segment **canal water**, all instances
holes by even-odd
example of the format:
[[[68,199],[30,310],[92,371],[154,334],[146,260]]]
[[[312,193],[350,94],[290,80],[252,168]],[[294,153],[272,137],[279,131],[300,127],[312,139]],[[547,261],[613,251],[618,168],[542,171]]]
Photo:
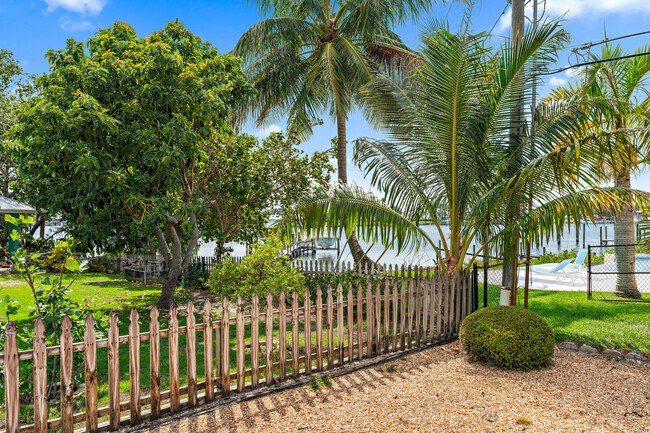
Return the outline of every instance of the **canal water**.
[[[539,255],[545,251],[557,253],[575,248],[579,249],[583,247],[583,234],[585,245],[596,245],[600,244],[601,228],[603,239],[613,239],[614,235],[613,223],[590,224],[580,225],[578,242],[576,244],[576,229],[574,224],[565,229],[559,243],[556,237],[551,238],[545,245],[532,245],[530,254]],[[399,253],[394,249],[385,250],[384,246],[374,245],[368,252],[368,256],[375,261],[381,256],[381,263],[399,265],[406,264],[427,266],[433,264],[436,254],[429,244],[421,244],[417,251],[406,251]],[[327,251],[317,251],[315,255],[303,255],[301,260],[336,263],[338,258],[336,249]],[[203,256],[213,256],[215,243],[202,243],[197,254]],[[432,225],[423,225],[423,229],[432,240],[438,245],[440,240],[437,229]],[[352,261],[352,257],[347,246],[344,246],[345,240],[341,240],[341,262]],[[233,250],[232,255],[238,257],[245,255],[245,245],[233,243],[229,245]],[[366,250],[370,247],[369,243],[360,241],[361,246]],[[479,247],[472,244],[469,249],[470,253]],[[443,226],[443,231],[448,233],[448,226]]]

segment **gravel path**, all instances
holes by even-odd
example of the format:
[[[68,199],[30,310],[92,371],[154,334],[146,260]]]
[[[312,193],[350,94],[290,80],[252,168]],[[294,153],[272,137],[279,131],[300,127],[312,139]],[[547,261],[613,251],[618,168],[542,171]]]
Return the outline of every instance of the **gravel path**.
[[[365,369],[333,379],[331,386],[317,390],[304,386],[217,409],[211,412],[162,425],[151,431],[158,433],[247,432],[483,432],[488,433],[521,431],[532,432],[631,432],[650,433],[650,369],[613,361],[604,357],[557,350],[552,367],[540,371],[514,372],[478,364],[461,355],[457,342],[416,353],[386,364]]]

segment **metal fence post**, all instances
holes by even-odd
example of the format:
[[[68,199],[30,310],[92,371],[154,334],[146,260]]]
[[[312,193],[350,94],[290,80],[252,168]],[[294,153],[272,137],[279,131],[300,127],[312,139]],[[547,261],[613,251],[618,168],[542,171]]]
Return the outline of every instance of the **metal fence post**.
[[[591,245],[587,245],[587,299],[591,299]]]
[[[489,260],[489,256],[485,256],[485,259],[483,263],[483,272],[484,276],[483,287],[483,306],[485,309],[488,305],[488,274]]]
[[[472,277],[473,281],[472,290],[472,312],[474,312],[478,310],[478,266],[476,262],[474,262],[473,265]]]

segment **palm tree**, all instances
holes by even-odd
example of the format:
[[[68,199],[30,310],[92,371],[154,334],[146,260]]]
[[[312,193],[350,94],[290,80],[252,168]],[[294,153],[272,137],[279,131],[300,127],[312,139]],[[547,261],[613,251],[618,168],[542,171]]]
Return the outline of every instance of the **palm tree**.
[[[241,36],[233,52],[244,60],[246,72],[259,92],[247,114],[259,124],[288,115],[288,129],[299,132],[304,137],[311,135],[313,126],[322,114],[328,112],[337,124],[337,155],[338,179],[341,184],[347,184],[347,151],[346,122],[349,114],[360,101],[358,97],[359,88],[370,81],[378,72],[378,61],[408,53],[398,37],[392,30],[393,26],[404,23],[429,9],[432,2],[428,0],[321,0],[317,1],[257,0],[258,9],[267,18],[253,26]],[[353,257],[357,263],[365,256],[355,237],[350,235],[348,242]]]
[[[584,135],[597,134],[608,139],[601,139],[601,165],[603,174],[613,180],[616,187],[631,188],[631,173],[639,170],[646,163],[650,145],[647,127],[650,122],[650,94],[644,89],[650,74],[650,57],[642,56],[602,62],[602,60],[618,58],[628,55],[620,45],[603,44],[600,54],[592,53],[590,61],[601,62],[590,66],[583,70],[585,78],[580,86],[569,86],[558,89],[550,96],[555,99],[578,95],[588,98],[600,98],[610,100],[609,104],[601,105],[591,112],[591,116],[585,124]],[[637,287],[635,273],[635,252],[634,203],[630,197],[614,224],[616,266],[618,272],[615,292],[617,296],[628,298],[640,298],[641,295]],[[637,49],[633,54],[640,54],[650,51],[650,44]]]
[[[601,178],[590,168],[598,156],[594,137],[578,138],[584,113],[579,98],[569,98],[540,105],[531,125],[523,130],[517,154],[522,163],[512,169],[511,112],[520,100],[532,62],[542,71],[552,63],[558,50],[565,44],[567,36],[557,23],[547,23],[527,32],[517,51],[510,42],[493,52],[487,46],[487,34],[472,35],[465,28],[455,35],[443,26],[424,33],[421,50],[411,64],[409,74],[387,74],[373,79],[363,90],[371,120],[386,131],[391,140],[360,139],[355,144],[355,160],[370,178],[371,184],[384,195],[381,199],[354,186],[323,191],[305,199],[282,223],[286,231],[324,232],[334,223],[354,229],[360,238],[386,245],[395,245],[400,251],[428,243],[438,256],[437,265],[442,272],[456,272],[471,264],[475,257],[467,254],[473,239],[482,243],[477,255],[490,243],[500,249],[512,246],[511,239],[524,236],[530,241],[549,236],[564,223],[566,217],[593,219],[604,211],[618,212],[628,192],[613,188],[589,187]],[[433,220],[442,241],[442,248],[438,248],[417,223],[424,218]],[[533,207],[513,221],[504,219],[514,205],[531,202]],[[450,233],[444,233],[439,217],[443,208],[450,217]]]

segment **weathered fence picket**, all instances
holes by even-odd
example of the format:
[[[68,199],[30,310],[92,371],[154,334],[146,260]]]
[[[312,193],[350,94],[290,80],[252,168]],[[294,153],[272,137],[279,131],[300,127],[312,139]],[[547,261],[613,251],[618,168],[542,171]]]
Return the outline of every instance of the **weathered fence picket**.
[[[48,428],[47,423],[48,419],[47,390],[47,361],[45,331],[43,320],[40,317],[36,319],[34,327],[34,343],[33,347],[34,351],[33,374],[34,386],[34,433],[46,433]],[[94,381],[95,387],[95,404],[97,404],[96,393],[97,378],[95,369]],[[9,351],[5,344],[5,356],[8,356]],[[7,368],[8,361],[5,361],[5,369],[7,372]],[[88,375],[88,367],[90,363],[87,362],[86,370]],[[86,405],[86,410],[88,410],[88,401]],[[7,426],[7,431],[10,431],[9,426]],[[90,397],[93,397],[91,389]],[[88,431],[92,431],[87,427]],[[7,413],[9,416],[9,409]]]
[[[318,286],[316,296],[316,326],[317,364],[317,371],[323,371],[323,334],[322,330],[323,314],[322,293],[322,289]]]
[[[327,370],[331,370],[333,366],[334,344],[334,321],[333,302],[333,298],[332,287],[330,286],[327,293],[327,338],[328,342],[327,349]]]
[[[256,388],[259,384],[259,302],[257,294],[254,294],[252,298],[251,339],[251,386]],[[206,390],[207,388],[207,382],[206,384]]]
[[[177,306],[173,304],[170,309],[169,330],[169,360],[170,394],[170,410],[172,414],[177,412],[180,407],[180,378],[179,345],[179,330],[177,314],[178,314]]]
[[[140,394],[141,391],[140,386],[140,329],[138,321],[139,316],[136,308],[132,308],[130,316],[129,337],[129,367],[130,389],[130,423],[134,425],[140,422],[141,417]]]
[[[271,294],[267,292],[266,301],[265,330],[266,335],[265,342],[265,351],[266,355],[265,368],[266,385],[271,385],[273,382],[273,314],[273,299]]]
[[[228,297],[222,298],[221,318],[213,321],[213,308],[209,300],[204,303],[197,322],[195,304],[187,303],[185,326],[179,326],[179,311],[175,304],[166,315],[167,329],[160,329],[160,313],[154,306],[149,313],[148,332],[140,332],[139,311],[132,309],[124,325],[129,334],[120,337],[116,310],[109,314],[108,339],[98,340],[95,333],[95,317],[87,314],[83,342],[72,342],[72,322],[66,317],[63,321],[60,346],[46,347],[45,328],[41,319],[35,321],[33,350],[18,351],[15,324],[9,321],[5,330],[5,352],[0,359],[5,365],[6,431],[13,433],[42,433],[58,428],[65,433],[81,429],[93,433],[105,428],[116,431],[123,424],[137,425],[145,420],[159,418],[164,411],[172,413],[216,399],[215,391],[220,388],[224,397],[231,393],[231,382],[235,380],[237,392],[286,380],[290,363],[292,379],[316,371],[326,370],[364,358],[455,338],[462,320],[470,311],[471,294],[470,273],[446,276],[418,268],[392,268],[375,270],[386,277],[369,279],[356,285],[326,287],[326,293],[318,286],[313,302],[309,290],[305,291],[303,302],[294,290],[289,302],[281,291],[276,304],[271,293],[265,297],[266,310],[260,315],[260,300],[255,294],[249,304],[238,295],[233,318]],[[19,363],[23,360],[33,360],[33,424],[20,426]],[[60,418],[48,419],[48,360],[49,356],[60,357]],[[84,352],[85,380],[84,412],[74,414],[73,397],[73,357],[75,352]],[[108,407],[99,407],[97,364],[102,355],[108,357]],[[122,402],[120,391],[120,347],[128,343],[128,364],[129,396]],[[169,362],[169,389],[161,390],[161,339],[167,339]],[[149,346],[149,391],[140,382],[141,369],[140,352],[145,341]],[[198,382],[197,363],[202,353],[204,381]],[[230,356],[231,347],[236,355],[235,370],[231,373]],[[357,271],[350,263],[343,263],[338,268]],[[265,325],[265,338],[260,342],[261,321]],[[291,320],[290,343],[286,321]],[[232,340],[229,332],[232,325],[236,328]],[[187,379],[187,386],[180,387],[181,379]],[[99,423],[108,416],[107,427]],[[187,371],[179,372],[182,364],[187,366]],[[245,368],[250,355],[250,369]],[[197,340],[197,332],[204,335]]]
[[[236,321],[236,361],[237,383],[237,391],[240,392],[244,390],[245,384],[245,330],[243,304],[243,299],[240,294],[237,298]]]
[[[280,292],[279,301],[279,354],[280,358],[279,365],[279,379],[283,381],[286,377],[287,367],[287,326],[286,297],[284,292]]]
[[[304,296],[305,296],[304,305],[304,314],[305,356],[305,373],[309,375],[312,371],[312,350],[311,341],[312,337],[311,328],[312,324],[311,315],[311,305],[310,292],[309,288],[306,288]]]
[[[151,418],[155,419],[159,417],[161,408],[160,389],[161,382],[160,369],[160,330],[158,309],[154,306],[150,313],[150,323],[149,327],[150,331],[149,339],[150,357],[150,394],[151,398],[150,403]]]
[[[292,294],[292,303],[291,310],[292,326],[291,335],[292,347],[291,351],[292,361],[292,377],[297,378],[299,374],[299,340],[300,336],[299,327],[299,313],[298,294],[295,289]]]
[[[191,407],[196,406],[198,402],[197,389],[197,369],[196,360],[197,356],[196,343],[196,329],[194,304],[191,300],[187,306],[186,333],[187,366],[188,405]]]
[[[117,324],[118,320],[117,311],[113,310],[110,314],[109,319],[108,344],[108,369],[109,391],[109,430],[115,430],[119,429],[120,423],[120,387],[119,383],[120,379],[119,372],[119,332]]]
[[[213,334],[212,309],[211,303],[208,299],[204,304],[203,309],[204,348],[204,363],[205,385],[205,396],[206,402],[210,402],[214,400],[214,356],[213,352],[214,348],[213,343]]]

